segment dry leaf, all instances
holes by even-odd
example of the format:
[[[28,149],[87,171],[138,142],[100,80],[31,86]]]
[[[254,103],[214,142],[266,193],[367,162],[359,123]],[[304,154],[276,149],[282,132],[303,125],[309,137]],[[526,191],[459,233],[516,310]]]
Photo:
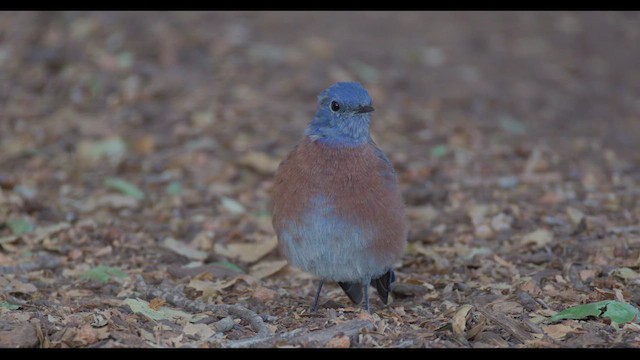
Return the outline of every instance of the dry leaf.
[[[492,229],[489,225],[485,224],[480,224],[475,228],[474,233],[474,234],[478,239],[483,240],[489,239],[493,237],[494,233]]]
[[[201,339],[206,339],[214,335],[215,335],[215,331],[210,328],[207,324],[193,324],[189,323],[184,326],[183,331],[185,335],[192,336],[196,336]]]
[[[84,297],[91,296],[94,294],[93,291],[85,289],[72,289],[62,293],[65,295],[71,298]]]
[[[75,336],[72,341],[75,343],[78,343],[83,346],[89,345],[99,341],[98,334],[94,328],[89,324],[84,324],[75,334]]]
[[[561,324],[550,325],[543,327],[544,333],[553,338],[557,340],[561,340],[565,338],[567,334],[576,330],[574,327],[560,323]]]
[[[28,283],[24,283],[18,280],[12,280],[5,289],[8,293],[12,293],[32,294],[36,292],[37,292],[37,288],[32,284]]]
[[[496,232],[500,232],[505,231],[510,229],[513,221],[512,217],[503,213],[499,213],[491,219],[491,225],[492,229]]]
[[[266,302],[272,300],[276,297],[277,293],[276,291],[261,286],[254,290],[252,297],[253,298],[261,302]]]
[[[581,211],[577,209],[572,207],[568,207],[566,210],[568,216],[570,221],[574,227],[575,227],[579,226],[582,221],[584,220],[585,216]]]
[[[201,298],[206,299],[214,298],[216,296],[221,293],[221,291],[232,286],[237,282],[238,278],[234,278],[228,281],[207,281],[196,279],[192,279],[187,286],[187,287],[195,289],[197,291],[202,292]]]
[[[246,154],[239,159],[238,163],[241,165],[246,166],[262,174],[269,175],[273,175],[279,166],[280,160],[272,157],[265,153],[255,151],[251,151]]]
[[[166,248],[178,254],[190,259],[199,260],[204,260],[208,257],[208,253],[195,249],[191,247],[185,243],[180,242],[171,237],[167,237],[161,244],[164,248]]]
[[[487,205],[473,205],[469,207],[468,214],[471,220],[473,225],[476,227],[480,225],[484,222],[487,215],[489,211],[489,206]]]
[[[439,212],[431,205],[424,206],[407,207],[406,211],[407,215],[410,219],[415,220],[421,223],[429,223],[434,220],[439,216]]]
[[[278,260],[276,261],[264,261],[257,264],[253,266],[249,269],[249,274],[255,278],[260,279],[268,277],[276,273],[282,269],[288,264],[287,260]]]
[[[71,227],[69,223],[65,222],[61,222],[56,224],[44,227],[38,227],[31,233],[27,235],[27,236],[34,241],[39,242],[60,232],[68,229]]]
[[[257,261],[272,251],[277,247],[277,238],[274,236],[263,237],[264,240],[253,243],[229,243],[224,245],[219,243],[214,244],[214,249],[215,253],[229,258],[236,259],[248,263],[252,263]]]
[[[505,301],[503,302],[496,303],[492,306],[492,310],[499,313],[506,314],[521,314],[523,310],[523,307],[520,303],[512,301]]]
[[[553,233],[545,229],[540,229],[524,235],[520,241],[520,245],[522,246],[530,244],[534,244],[536,248],[541,248],[545,246],[550,243],[553,239]]]
[[[343,335],[341,336],[337,336],[332,338],[327,342],[326,347],[329,348],[350,348],[350,339],[347,335]]]
[[[162,300],[164,299],[157,298],[153,298],[149,303],[149,308],[156,311],[160,309],[159,308],[166,304],[166,301]]]
[[[466,318],[468,314],[473,307],[472,305],[466,304],[461,306],[456,312],[452,318],[451,321],[452,328],[454,335],[461,338],[465,337]]]

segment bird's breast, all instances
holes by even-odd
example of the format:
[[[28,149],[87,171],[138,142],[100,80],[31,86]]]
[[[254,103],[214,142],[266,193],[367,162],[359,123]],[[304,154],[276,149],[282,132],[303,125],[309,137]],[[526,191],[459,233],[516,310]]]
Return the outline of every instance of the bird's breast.
[[[273,224],[285,254],[289,255],[303,248],[318,247],[330,251],[342,251],[346,248],[354,248],[380,263],[393,262],[402,253],[407,229],[403,203],[397,187],[395,175],[390,164],[377,156],[375,147],[369,144],[349,148],[329,147],[305,138],[281,165],[277,173],[272,195],[272,206]],[[303,250],[306,254],[312,250]]]

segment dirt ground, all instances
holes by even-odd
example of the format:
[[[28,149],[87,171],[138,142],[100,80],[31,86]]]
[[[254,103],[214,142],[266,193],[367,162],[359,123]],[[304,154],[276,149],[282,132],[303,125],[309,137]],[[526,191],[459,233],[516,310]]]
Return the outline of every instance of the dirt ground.
[[[549,322],[554,313],[576,305],[612,299],[640,307],[640,70],[640,13],[590,12],[196,12],[0,13],[0,346],[10,347],[498,347],[639,347],[640,327],[635,320],[621,325],[604,317]],[[384,307],[372,291],[372,316],[351,304],[335,283],[325,283],[319,312],[308,313],[318,279],[288,265],[278,253],[268,209],[269,191],[277,164],[296,143],[313,114],[317,94],[335,81],[360,81],[375,101],[371,133],[397,169],[410,221],[409,244],[398,268],[392,303]]]

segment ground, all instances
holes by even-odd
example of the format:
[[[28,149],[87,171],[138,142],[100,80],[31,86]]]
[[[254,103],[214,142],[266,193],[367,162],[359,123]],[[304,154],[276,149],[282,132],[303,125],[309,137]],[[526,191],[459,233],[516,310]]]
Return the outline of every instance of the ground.
[[[194,12],[0,13],[0,346],[21,347],[493,347],[639,347],[640,327],[636,322],[618,323],[601,314],[577,320],[550,321],[551,315],[573,306],[611,299],[640,307],[640,151],[640,73],[637,69],[640,44],[639,13],[605,12]],[[396,167],[410,222],[408,246],[398,268],[392,303],[385,307],[372,292],[372,316],[351,304],[336,284],[326,283],[318,313],[308,313],[318,279],[286,264],[278,252],[269,214],[269,191],[277,165],[300,138],[313,113],[317,94],[332,82],[359,81],[369,90],[375,105],[371,134]]]

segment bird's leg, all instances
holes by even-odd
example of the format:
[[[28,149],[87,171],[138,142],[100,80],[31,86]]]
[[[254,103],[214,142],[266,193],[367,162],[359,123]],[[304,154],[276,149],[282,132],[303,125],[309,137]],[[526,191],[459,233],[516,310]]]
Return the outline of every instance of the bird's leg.
[[[311,312],[316,312],[317,310],[319,299],[324,280],[322,279],[321,278],[315,297],[314,303],[313,303],[311,308]]]
[[[363,287],[364,294],[365,300],[365,307],[366,311],[370,314],[372,312],[370,312],[369,293],[369,286],[370,280],[366,280],[368,281],[364,281],[362,285]]]

